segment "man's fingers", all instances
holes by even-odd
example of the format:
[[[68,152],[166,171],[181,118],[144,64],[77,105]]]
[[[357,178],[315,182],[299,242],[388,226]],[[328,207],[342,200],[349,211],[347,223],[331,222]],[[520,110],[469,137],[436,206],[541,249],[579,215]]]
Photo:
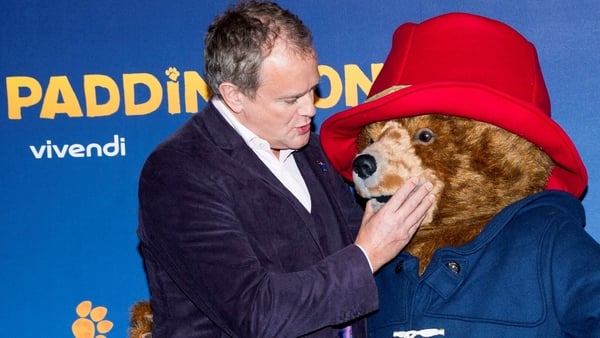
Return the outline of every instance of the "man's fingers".
[[[433,204],[435,200],[435,195],[430,194],[431,188],[426,187],[422,187],[416,194],[422,194],[424,198],[415,195],[416,199],[412,199],[406,202],[402,207],[406,207],[409,209],[405,211],[408,212],[407,219],[409,222],[414,220],[419,225],[425,217],[426,214]]]
[[[416,222],[410,227],[409,232],[410,237],[412,237],[416,232],[422,223],[425,218],[425,215],[424,215],[420,217],[417,222]]]
[[[368,223],[368,221],[375,213],[373,205],[374,201],[372,200],[368,200],[365,206],[365,209],[363,215],[363,224],[366,220]]]
[[[423,202],[430,205],[430,202],[424,201],[426,197],[431,191],[433,189],[433,185],[429,182],[425,183],[418,187],[418,178],[411,178],[394,194],[386,204],[386,206],[389,205],[388,210],[393,211],[403,211],[407,213],[407,215],[418,210],[416,209],[423,206]],[[428,209],[427,205],[424,209]]]
[[[393,210],[399,208],[405,201],[414,191],[418,184],[418,178],[413,177],[408,180],[394,193],[390,199],[386,204],[389,204]]]

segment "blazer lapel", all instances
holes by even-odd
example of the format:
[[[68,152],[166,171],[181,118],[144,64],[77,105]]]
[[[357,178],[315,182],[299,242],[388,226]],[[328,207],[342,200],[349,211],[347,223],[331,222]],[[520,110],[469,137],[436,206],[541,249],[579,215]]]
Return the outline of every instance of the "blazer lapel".
[[[319,241],[319,237],[315,229],[315,224],[311,215],[295,196],[290,192],[245,143],[243,139],[225,120],[210,101],[203,113],[206,130],[217,145],[240,165],[240,172],[244,172],[249,175],[263,182],[267,188],[272,190],[279,194],[285,202],[292,206],[304,227],[306,231],[309,231],[314,244],[324,258],[325,255]],[[304,174],[303,168],[307,165],[301,165],[299,158],[295,157],[300,170]],[[311,195],[311,201],[318,197]],[[299,157],[303,159],[304,155]]]

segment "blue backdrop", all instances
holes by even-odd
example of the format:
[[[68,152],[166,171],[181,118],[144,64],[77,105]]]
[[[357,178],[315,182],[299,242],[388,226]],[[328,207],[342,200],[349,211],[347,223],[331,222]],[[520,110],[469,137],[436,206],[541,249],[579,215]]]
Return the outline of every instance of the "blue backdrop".
[[[3,229],[0,238],[1,289],[4,293],[0,313],[0,330],[2,337],[125,337],[128,326],[129,308],[135,301],[149,297],[142,265],[137,249],[137,178],[144,160],[157,143],[204,106],[207,95],[202,72],[203,35],[211,19],[226,7],[229,1],[141,1],[5,0],[0,6],[4,16],[0,23],[0,151],[0,217]],[[580,151],[590,175],[589,191],[584,200],[588,218],[587,232],[600,240],[600,191],[600,153],[598,149],[600,64],[600,1],[570,1],[381,0],[371,1],[353,0],[283,0],[279,3],[297,13],[313,30],[323,77],[316,126],[333,113],[364,100],[376,71],[388,53],[393,30],[405,21],[418,22],[445,12],[462,11],[488,16],[509,23],[536,45],[552,101],[553,117],[563,126]]]

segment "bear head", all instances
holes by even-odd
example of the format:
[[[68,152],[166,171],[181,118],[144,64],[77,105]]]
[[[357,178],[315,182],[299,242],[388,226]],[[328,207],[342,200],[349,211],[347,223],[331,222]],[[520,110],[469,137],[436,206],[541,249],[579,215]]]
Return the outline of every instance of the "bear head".
[[[523,138],[496,126],[470,119],[437,114],[427,114],[417,116],[377,122],[366,125],[361,131],[357,140],[358,153],[353,162],[353,181],[357,193],[367,199],[376,199],[375,204],[381,204],[411,177],[418,177],[421,182],[433,182],[436,201],[406,250],[420,259],[422,272],[429,262],[435,250],[444,246],[459,246],[473,239],[483,228],[488,221],[503,208],[527,196],[543,190],[554,165],[549,156],[537,146]]]

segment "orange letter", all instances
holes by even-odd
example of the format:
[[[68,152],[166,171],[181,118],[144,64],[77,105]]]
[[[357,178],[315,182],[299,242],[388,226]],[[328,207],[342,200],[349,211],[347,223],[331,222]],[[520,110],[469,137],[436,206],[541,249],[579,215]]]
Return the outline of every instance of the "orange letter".
[[[15,76],[11,77],[7,77],[6,80],[7,100],[8,106],[8,118],[14,120],[20,120],[22,117],[22,108],[31,106],[39,102],[42,97],[42,88],[39,82],[35,79],[31,77],[21,76]],[[29,89],[29,95],[25,96],[19,96],[20,88],[25,88]]]
[[[199,112],[198,107],[197,94],[200,94],[206,103],[210,96],[210,90],[208,86],[204,80],[199,76],[197,72],[193,71],[184,71],[185,91],[185,105],[187,113],[195,113]]]
[[[368,78],[360,69],[357,65],[344,65],[344,71],[346,79],[345,93],[346,95],[346,106],[356,106],[358,103],[358,92],[357,88],[360,87],[365,94],[365,97],[369,92],[373,82],[376,78],[384,64],[371,64],[371,79]]]
[[[152,74],[144,73],[137,73],[135,74],[123,74],[123,83],[125,110],[125,115],[145,115],[153,112],[158,109],[162,101],[163,91],[160,83]],[[143,85],[147,87],[149,91],[149,97],[146,102],[138,103],[135,102],[135,85]]]
[[[67,77],[65,76],[52,76],[50,79],[42,105],[40,114],[40,118],[54,119],[57,113],[65,113],[70,117],[83,117],[83,113],[80,106],[78,99]],[[63,102],[59,102],[61,97]]]
[[[319,65],[318,68],[321,77],[328,77],[330,84],[330,91],[329,96],[325,97],[318,97],[315,104],[317,108],[321,108],[323,109],[330,108],[336,105],[339,101],[341,97],[342,93],[342,81],[338,73],[332,67],[324,65]]]
[[[86,104],[86,117],[96,117],[112,115],[117,111],[120,103],[120,95],[118,87],[114,80],[108,76],[96,74],[84,75],[84,89]],[[102,104],[97,103],[96,91],[98,87],[105,88],[108,92],[108,101]]]

